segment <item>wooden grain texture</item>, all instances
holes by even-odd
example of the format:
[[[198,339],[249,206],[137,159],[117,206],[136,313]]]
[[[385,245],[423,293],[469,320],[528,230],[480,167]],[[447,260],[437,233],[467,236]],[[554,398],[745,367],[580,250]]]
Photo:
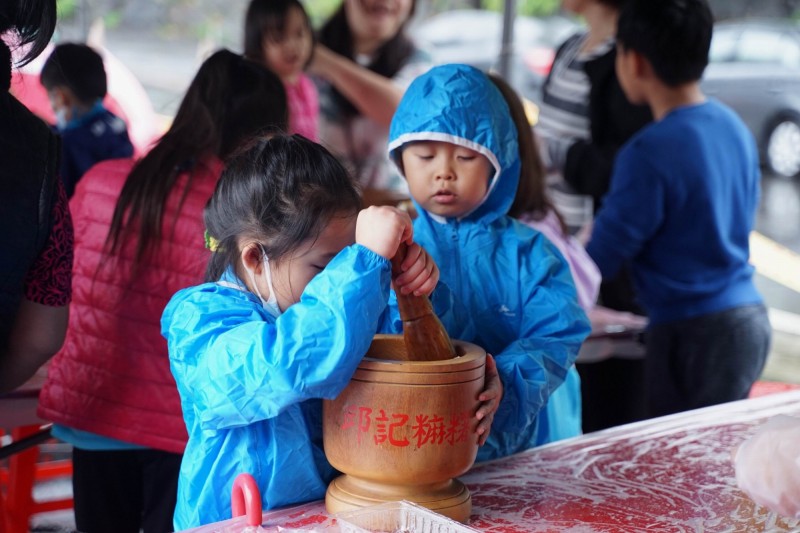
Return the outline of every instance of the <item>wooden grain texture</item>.
[[[427,296],[417,296],[413,294],[403,295],[400,291],[396,291],[399,310],[403,323],[403,336],[406,347],[405,354],[408,360],[419,361],[435,361],[451,359],[456,356],[455,350],[447,332],[439,319],[433,311],[431,303]],[[392,278],[395,279],[403,272],[401,266],[409,248],[402,242],[396,254],[392,259]]]
[[[480,404],[478,397],[484,386],[486,353],[479,346],[455,340],[459,357],[444,361],[405,361],[397,357],[405,345],[400,335],[378,335],[349,384],[336,399],[323,401],[323,432],[325,453],[331,465],[345,474],[330,485],[326,499],[329,511],[336,512],[387,501],[409,500],[457,520],[467,520],[471,508],[469,491],[455,477],[463,474],[473,465],[478,449],[477,420],[474,415]]]

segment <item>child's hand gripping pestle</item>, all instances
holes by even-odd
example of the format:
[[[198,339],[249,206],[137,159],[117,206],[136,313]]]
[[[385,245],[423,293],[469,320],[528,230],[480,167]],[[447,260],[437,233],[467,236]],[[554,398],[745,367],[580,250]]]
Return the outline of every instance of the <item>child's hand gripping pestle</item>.
[[[406,359],[412,361],[435,361],[455,358],[456,354],[452,343],[440,320],[434,313],[429,298],[424,295],[417,296],[412,293],[405,295],[396,290],[399,310],[403,323],[403,333],[406,350]],[[402,273],[401,265],[406,256],[408,247],[405,243],[401,243],[395,255],[392,259],[392,278],[394,279]]]

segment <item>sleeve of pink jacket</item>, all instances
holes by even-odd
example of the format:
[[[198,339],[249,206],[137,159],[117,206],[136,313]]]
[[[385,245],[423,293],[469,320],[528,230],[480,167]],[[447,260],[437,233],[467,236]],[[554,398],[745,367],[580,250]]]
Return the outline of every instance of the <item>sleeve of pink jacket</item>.
[[[542,220],[536,220],[531,216],[527,214],[520,218],[520,221],[542,233],[557,247],[568,263],[577,291],[579,305],[587,312],[594,307],[598,296],[601,279],[601,274],[597,266],[580,243],[573,237],[564,235],[555,212],[551,210]]]

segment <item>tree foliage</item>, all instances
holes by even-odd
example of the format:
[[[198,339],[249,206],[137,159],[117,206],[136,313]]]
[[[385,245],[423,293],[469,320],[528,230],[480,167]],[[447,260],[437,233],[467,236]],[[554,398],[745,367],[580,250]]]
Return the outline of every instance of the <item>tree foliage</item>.
[[[75,15],[78,8],[78,0],[57,0],[57,18],[60,20],[65,18],[69,18]]]
[[[238,35],[245,10],[249,0],[57,0],[59,22],[66,22],[82,18],[92,20],[102,16],[109,27],[118,23],[123,26],[144,27],[176,28],[178,34],[205,35],[220,31],[206,31],[207,27],[225,26],[225,33]],[[750,16],[789,17],[800,18],[800,0],[709,0],[717,20]],[[444,11],[467,8],[484,9],[503,12],[504,0],[417,0],[417,13],[421,19]],[[516,0],[518,14],[528,16],[550,16],[559,10],[561,0]],[[301,0],[305,6],[315,27],[319,27],[341,4],[343,0]]]
[[[466,8],[481,9],[502,12],[504,8],[504,0],[429,0],[428,5],[424,6],[429,14],[435,14],[446,11]],[[556,12],[560,5],[560,0],[516,0],[517,4],[517,13],[521,15],[532,16],[545,16],[550,15]]]
[[[560,5],[560,0],[517,0],[517,13],[521,15],[532,16],[544,16],[551,15],[557,11]],[[481,0],[481,7],[485,9],[497,11],[503,11],[504,5],[504,0]]]

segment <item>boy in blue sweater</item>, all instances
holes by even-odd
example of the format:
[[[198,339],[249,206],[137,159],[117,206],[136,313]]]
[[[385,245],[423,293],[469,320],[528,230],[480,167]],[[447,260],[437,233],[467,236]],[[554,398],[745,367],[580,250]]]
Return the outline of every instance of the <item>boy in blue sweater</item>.
[[[651,320],[647,335],[646,383],[650,416],[657,416],[744,398],[763,369],[772,333],[761,297],[753,284],[748,241],[759,199],[760,170],[755,142],[740,119],[727,107],[704,96],[698,83],[706,66],[713,25],[712,15],[705,0],[632,0],[621,10],[617,33],[617,73],[626,96],[634,104],[649,104],[655,121],[632,138],[618,154],[609,191],[598,214],[587,250],[599,267],[604,278],[612,277],[625,261],[631,260],[638,292]]]
[[[124,121],[106,109],[101,103],[107,92],[107,79],[101,56],[87,45],[72,43],[65,43],[55,47],[42,68],[40,81],[47,91],[57,120],[56,128],[62,139],[62,151],[59,172],[68,196],[72,198],[77,182],[90,167],[103,160],[130,157],[134,154]]]

